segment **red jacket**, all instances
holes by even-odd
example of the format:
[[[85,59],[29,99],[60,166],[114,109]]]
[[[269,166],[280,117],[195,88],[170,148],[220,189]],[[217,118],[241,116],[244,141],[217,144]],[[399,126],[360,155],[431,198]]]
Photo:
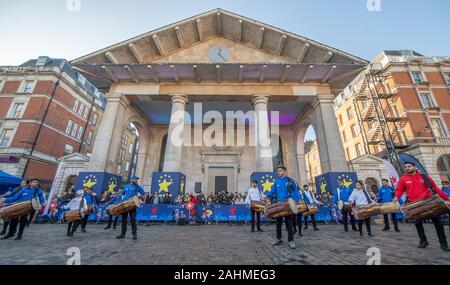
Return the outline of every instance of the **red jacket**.
[[[408,202],[413,202],[425,198],[431,197],[433,194],[428,188],[419,171],[416,171],[416,174],[414,175],[407,173],[400,179],[397,185],[395,197],[398,199],[406,192]],[[430,182],[434,190],[439,196],[445,200],[449,200],[449,196],[444,193],[435,183],[432,179],[428,176]]]

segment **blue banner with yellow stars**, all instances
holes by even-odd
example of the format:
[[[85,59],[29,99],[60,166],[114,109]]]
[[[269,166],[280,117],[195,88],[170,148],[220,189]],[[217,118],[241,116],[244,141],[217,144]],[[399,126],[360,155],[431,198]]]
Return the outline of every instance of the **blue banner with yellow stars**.
[[[351,190],[353,190],[355,186],[357,180],[357,176],[356,172],[330,172],[319,176],[315,176],[315,181],[316,189],[317,193],[323,194],[327,192],[333,194],[336,190],[338,186],[338,181],[342,179],[347,187]]]
[[[116,191],[120,188],[122,181],[121,176],[116,175],[104,172],[80,172],[78,176],[77,180],[75,184],[75,189],[78,190],[82,189],[85,187],[89,187],[93,189],[93,193],[100,195],[105,191],[112,192]]]
[[[161,197],[167,193],[173,202],[178,195],[184,195],[185,193],[186,176],[182,173],[178,172],[153,172],[152,178],[151,193],[157,193]]]
[[[258,187],[260,190],[264,195],[268,193],[271,189],[274,182],[277,177],[277,174],[273,172],[253,172],[250,178],[251,179],[250,183],[254,180],[258,181]]]

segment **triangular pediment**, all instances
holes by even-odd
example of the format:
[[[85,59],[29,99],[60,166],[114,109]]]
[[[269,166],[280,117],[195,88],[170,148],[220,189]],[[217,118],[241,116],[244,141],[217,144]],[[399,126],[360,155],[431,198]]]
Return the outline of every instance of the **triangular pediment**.
[[[371,155],[367,154],[356,158],[350,161],[351,164],[371,164],[382,165],[384,164],[384,160],[378,157]]]
[[[73,153],[59,158],[58,157],[57,161],[60,162],[64,160],[64,162],[71,162],[75,161],[80,162],[89,162],[89,157],[86,156],[79,153]]]
[[[193,45],[176,51],[168,55],[149,61],[152,63],[289,63],[293,61],[285,57],[277,56],[256,48],[239,43],[220,36]]]
[[[211,41],[218,37],[227,39],[236,43],[233,47],[242,50],[245,63],[249,60],[246,52],[258,50],[255,54],[259,58],[268,61],[274,60],[282,62],[289,62],[313,64],[355,64],[366,65],[367,61],[339,50],[306,38],[242,16],[220,9],[216,9],[147,33],[111,46],[72,61],[72,64],[144,64],[161,61],[176,60],[183,62],[189,57],[202,59],[203,54],[195,55],[186,55],[199,48],[203,52],[208,48]],[[250,47],[249,51],[243,47]]]

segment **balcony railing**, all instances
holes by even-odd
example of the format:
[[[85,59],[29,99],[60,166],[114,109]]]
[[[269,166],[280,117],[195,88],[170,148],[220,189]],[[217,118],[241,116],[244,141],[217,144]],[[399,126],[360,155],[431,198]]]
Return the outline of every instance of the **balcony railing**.
[[[436,138],[436,143],[439,144],[446,144],[450,145],[450,137],[442,137],[440,138]]]

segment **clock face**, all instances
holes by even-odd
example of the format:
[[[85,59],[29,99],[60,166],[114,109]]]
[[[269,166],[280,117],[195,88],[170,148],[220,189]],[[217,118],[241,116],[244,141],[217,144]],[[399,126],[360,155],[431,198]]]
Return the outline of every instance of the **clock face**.
[[[223,63],[229,60],[229,59],[231,55],[231,51],[227,48],[223,46],[217,46],[212,48],[211,48],[208,54],[209,59],[213,62],[216,63]]]

